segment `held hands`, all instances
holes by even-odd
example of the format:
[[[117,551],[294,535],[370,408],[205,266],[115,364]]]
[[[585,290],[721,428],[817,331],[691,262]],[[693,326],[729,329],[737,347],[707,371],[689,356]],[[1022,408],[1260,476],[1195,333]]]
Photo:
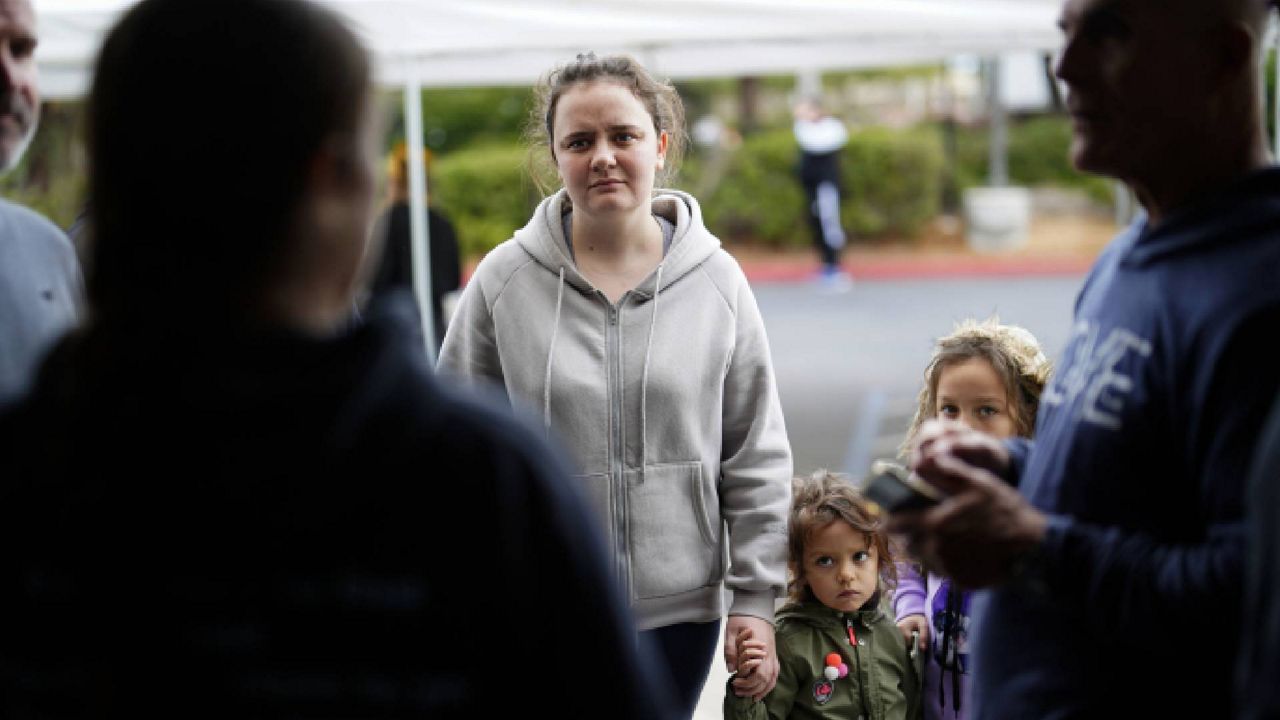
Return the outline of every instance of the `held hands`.
[[[774,644],[774,629],[770,622],[751,616],[731,615],[726,625],[724,655],[729,672],[737,674],[732,683],[735,694],[740,697],[750,696],[753,701],[759,701],[773,689],[780,671]]]
[[[917,557],[965,587],[980,588],[1004,582],[1010,578],[1015,560],[1042,542],[1047,522],[1044,515],[1030,506],[1020,494],[1000,478],[1008,470],[1010,461],[1007,451],[999,440],[954,422],[934,420],[923,425],[910,459],[915,473],[947,493],[947,499],[933,507],[918,511],[897,513],[890,520],[889,531],[906,534]]]
[[[896,624],[902,634],[908,650],[914,658],[912,643],[915,639],[919,651],[927,651],[929,642],[930,631],[927,619],[924,614],[914,614],[906,617]]]

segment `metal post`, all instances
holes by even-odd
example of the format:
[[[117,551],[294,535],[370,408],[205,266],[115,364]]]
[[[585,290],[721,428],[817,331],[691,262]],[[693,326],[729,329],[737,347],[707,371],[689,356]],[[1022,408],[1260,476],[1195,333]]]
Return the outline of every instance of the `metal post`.
[[[1271,25],[1272,25],[1276,56],[1276,75],[1274,89],[1274,131],[1273,156],[1280,156],[1280,23],[1273,14]],[[1266,65],[1266,59],[1264,54],[1264,70]]]
[[[436,360],[435,328],[431,284],[430,241],[426,201],[427,193],[421,109],[421,84],[416,71],[411,69],[404,90],[405,135],[408,155],[406,161],[409,177],[409,196],[412,269],[414,291],[418,306],[427,356],[433,368]]]
[[[988,185],[994,187],[1007,186],[1009,182],[1007,158],[1007,123],[1005,109],[1002,101],[999,75],[1001,66],[999,58],[994,56],[984,60],[988,94],[989,151]]]
[[[1132,193],[1127,185],[1123,181],[1115,180],[1113,184],[1113,193],[1115,205],[1115,222],[1117,226],[1123,228],[1130,224],[1134,217],[1134,205]]]
[[[823,95],[821,73],[817,69],[810,67],[797,70],[795,81],[797,100],[802,100],[810,98],[819,98]]]

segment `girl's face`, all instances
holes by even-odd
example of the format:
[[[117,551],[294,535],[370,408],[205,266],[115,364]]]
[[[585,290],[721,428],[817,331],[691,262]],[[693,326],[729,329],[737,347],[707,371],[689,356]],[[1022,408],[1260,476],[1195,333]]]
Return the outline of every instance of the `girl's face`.
[[[852,612],[859,610],[874,598],[879,578],[879,558],[874,544],[869,545],[867,536],[842,520],[836,520],[814,531],[806,541],[801,574],[802,580],[822,604],[837,611]]]
[[[937,384],[935,413],[937,417],[961,422],[970,428],[1001,438],[1014,436],[1017,430],[1004,383],[998,373],[985,358],[971,358],[960,362],[947,365],[940,370]]]
[[[552,144],[558,173],[576,210],[592,215],[632,211],[642,207],[647,213],[657,171],[663,167],[668,140],[668,134],[656,132],[653,119],[642,102],[628,89],[614,82],[597,81],[574,85],[559,97],[554,116]]]

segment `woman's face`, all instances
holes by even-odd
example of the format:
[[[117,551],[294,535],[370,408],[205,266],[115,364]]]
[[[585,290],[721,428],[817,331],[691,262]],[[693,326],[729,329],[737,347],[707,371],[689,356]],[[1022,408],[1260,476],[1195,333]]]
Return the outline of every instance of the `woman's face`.
[[[614,82],[596,81],[574,85],[561,95],[554,113],[552,147],[557,170],[576,211],[598,216],[642,210],[647,213],[657,171],[663,167],[668,141],[667,133],[656,131],[653,119],[644,105],[630,90]]]

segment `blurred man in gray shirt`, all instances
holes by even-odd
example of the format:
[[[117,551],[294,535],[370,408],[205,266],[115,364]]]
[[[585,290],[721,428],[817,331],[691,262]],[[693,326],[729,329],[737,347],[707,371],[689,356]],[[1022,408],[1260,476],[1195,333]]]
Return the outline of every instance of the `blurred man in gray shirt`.
[[[0,198],[0,408],[19,398],[26,390],[50,345],[76,322],[81,283],[78,264],[70,241],[55,225],[33,211]],[[0,0],[0,173],[7,173],[17,165],[36,130],[40,103],[34,56],[37,40],[34,11],[29,0]]]

